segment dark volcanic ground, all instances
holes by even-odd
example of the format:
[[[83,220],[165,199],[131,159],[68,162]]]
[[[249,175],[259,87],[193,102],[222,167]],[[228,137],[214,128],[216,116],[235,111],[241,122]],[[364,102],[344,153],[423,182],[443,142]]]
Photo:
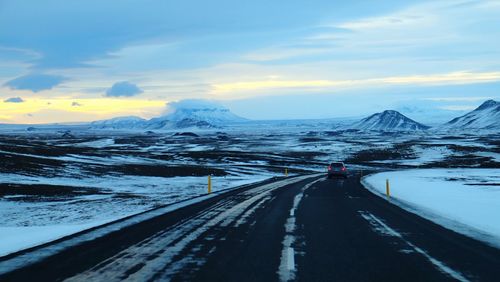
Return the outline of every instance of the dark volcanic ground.
[[[286,168],[291,175],[324,170],[330,161],[343,160],[352,168],[381,169],[448,167],[500,168],[500,135],[479,136],[475,135],[437,135],[429,133],[410,134],[406,133],[365,133],[345,131],[295,131],[291,132],[272,132],[262,133],[240,132],[202,132],[182,134],[166,133],[124,133],[95,131],[78,133],[59,132],[30,132],[0,135],[0,227],[24,227],[98,224],[166,204],[206,193],[207,176],[211,174],[215,191],[284,174]]]

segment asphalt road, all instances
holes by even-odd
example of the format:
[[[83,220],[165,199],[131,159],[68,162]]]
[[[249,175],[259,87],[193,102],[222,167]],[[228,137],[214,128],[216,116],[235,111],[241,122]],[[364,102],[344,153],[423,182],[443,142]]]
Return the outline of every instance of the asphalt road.
[[[123,280],[140,281],[284,281],[289,280],[312,281],[500,281],[500,250],[449,230],[406,211],[364,189],[359,182],[359,177],[353,174],[347,179],[328,179],[324,176],[302,176],[244,188],[197,203],[69,248],[44,259],[0,276],[1,281],[119,281]],[[7,265],[14,256],[0,261],[0,266]],[[24,256],[31,256],[29,251]]]

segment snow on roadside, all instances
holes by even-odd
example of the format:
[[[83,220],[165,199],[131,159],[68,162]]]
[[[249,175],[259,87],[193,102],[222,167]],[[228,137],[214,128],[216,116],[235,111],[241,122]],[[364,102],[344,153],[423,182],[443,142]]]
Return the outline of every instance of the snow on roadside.
[[[500,169],[416,169],[410,170],[386,172],[369,175],[363,178],[362,182],[366,188],[378,195],[385,197],[385,185],[387,178],[390,182],[391,201],[398,205],[419,215],[455,231],[486,242],[500,248],[500,222],[497,217],[500,213]]]
[[[112,219],[106,220],[96,221],[83,224],[48,226],[35,226],[13,227],[0,227],[0,235],[2,239],[0,246],[0,256],[6,255],[10,253],[50,242],[68,235],[113,221]]]
[[[148,210],[161,205],[170,204],[206,194],[207,177],[176,177],[172,178],[137,176],[104,177],[76,179],[53,177],[33,177],[14,174],[0,174],[1,183],[58,185],[73,187],[82,187],[97,188],[107,194],[85,195],[52,200],[43,197],[36,201],[16,200],[23,195],[13,195],[0,197],[0,256],[4,256],[14,252],[55,240],[78,232]],[[212,177],[213,193],[260,181],[275,176],[270,174],[257,175],[236,175],[224,177]]]

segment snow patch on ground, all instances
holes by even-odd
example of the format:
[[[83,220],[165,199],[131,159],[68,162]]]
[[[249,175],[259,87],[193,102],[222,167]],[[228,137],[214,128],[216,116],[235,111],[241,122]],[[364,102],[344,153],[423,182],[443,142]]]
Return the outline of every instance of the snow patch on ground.
[[[103,220],[99,221],[90,222],[83,224],[48,226],[33,226],[11,227],[0,227],[0,235],[1,239],[0,250],[0,256],[12,253],[13,251],[25,249],[47,243],[59,238],[61,238],[71,234],[110,222],[112,220]]]
[[[74,187],[89,187],[98,188],[106,194],[86,195],[74,197],[62,198],[56,201],[13,201],[18,195],[0,198],[0,256],[52,241],[77,232],[151,209],[158,206],[174,203],[207,193],[207,177],[175,177],[171,178],[140,176],[100,177],[79,179],[59,177],[35,177],[12,174],[1,174],[1,183],[58,185]],[[260,176],[244,176],[212,177],[212,191],[217,192],[243,185],[264,180],[274,175],[264,174]]]
[[[399,205],[426,218],[457,232],[482,240],[500,248],[500,222],[497,217],[500,213],[500,169],[416,169],[409,170],[378,173],[364,177],[362,181],[365,187],[377,194],[385,197],[386,179],[390,180],[390,200]]]
[[[412,147],[414,153],[417,155],[417,159],[410,159],[399,162],[399,164],[406,165],[416,166],[443,160],[447,157],[453,154],[453,151],[444,146],[429,147],[425,146],[417,145]]]
[[[74,144],[71,146],[84,147],[101,148],[108,147],[116,144],[113,138],[102,138],[104,139],[100,139],[93,141],[85,142]]]

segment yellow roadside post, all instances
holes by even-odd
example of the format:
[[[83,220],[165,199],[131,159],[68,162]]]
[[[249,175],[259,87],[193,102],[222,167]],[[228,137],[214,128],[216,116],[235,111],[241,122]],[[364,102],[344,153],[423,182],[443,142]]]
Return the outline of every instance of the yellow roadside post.
[[[285,168],[285,177],[289,176],[288,175],[288,170],[289,169]]]
[[[389,179],[386,179],[386,195],[389,199],[390,197],[390,186]]]
[[[211,176],[209,175],[208,175],[208,194],[212,193],[211,192],[212,186],[211,180]]]

